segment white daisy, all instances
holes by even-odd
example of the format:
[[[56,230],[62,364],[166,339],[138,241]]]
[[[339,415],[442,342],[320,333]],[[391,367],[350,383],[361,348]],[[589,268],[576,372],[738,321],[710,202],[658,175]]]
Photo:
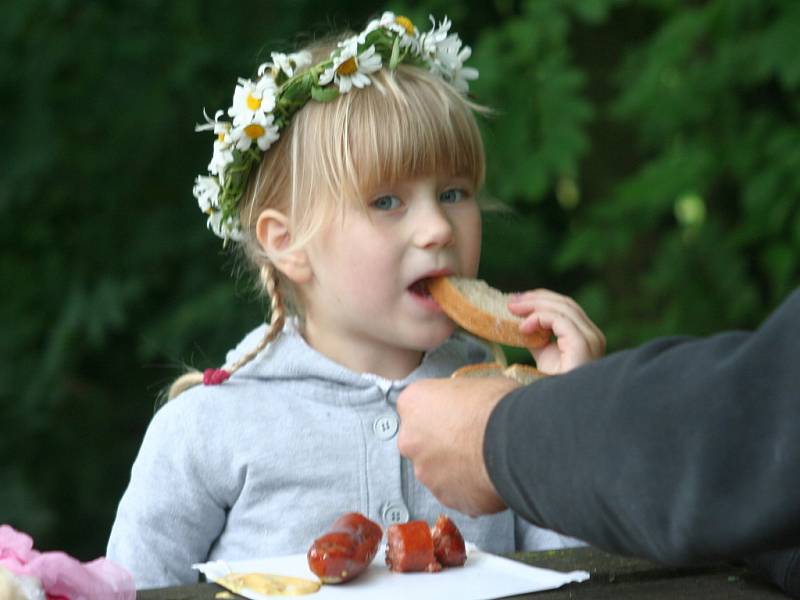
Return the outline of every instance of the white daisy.
[[[360,33],[357,38],[359,44],[364,44],[368,34],[381,27],[385,28],[400,34],[400,48],[412,47],[416,53],[418,46],[418,32],[411,20],[404,16],[396,14],[392,12],[387,11],[383,13],[380,19],[375,19],[369,22],[365,30]]]
[[[272,111],[275,106],[275,97],[277,90],[274,80],[269,76],[262,76],[254,83],[250,80],[240,79],[234,93],[233,104],[228,110],[228,115],[233,118],[233,126],[239,126],[246,125],[252,122],[256,115],[263,115]]]
[[[221,191],[221,187],[216,177],[200,175],[196,177],[193,193],[202,212],[210,216],[215,212],[219,212],[219,196]]]
[[[221,211],[216,211],[209,216],[207,223],[207,227],[214,232],[215,235],[225,240],[231,240],[239,242],[245,238],[237,220],[231,217],[223,221],[223,215]]]
[[[221,238],[225,239],[226,235],[222,228],[222,212],[218,210],[213,210],[209,215],[207,222],[207,227],[216,235]]]
[[[461,40],[457,34],[451,34],[436,44],[433,57],[444,69],[447,72],[460,67],[462,62],[459,54],[462,44]]]
[[[275,52],[271,53],[272,62],[266,62],[259,66],[258,71],[258,76],[262,77],[264,73],[269,71],[274,79],[278,74],[281,71],[289,77],[293,76],[295,71],[311,65],[312,60],[312,56],[310,52],[304,50],[296,53],[287,54]]]
[[[203,113],[206,123],[204,124],[198,124],[194,127],[196,132],[207,131],[214,131],[214,133],[218,133],[217,130],[217,125],[224,122],[219,121],[219,119],[225,112],[221,110],[216,111],[214,118],[209,117],[204,108]]]
[[[437,46],[444,41],[448,37],[448,33],[451,26],[451,21],[445,16],[443,20],[437,28],[434,17],[430,15],[430,20],[432,24],[432,29],[428,32],[422,33],[419,37],[419,49],[422,56],[432,59],[436,57]]]
[[[278,127],[274,122],[274,118],[273,114],[256,113],[251,122],[235,127],[231,131],[231,140],[237,150],[244,151],[248,150],[253,142],[255,141],[262,152],[267,150],[279,137]]]
[[[202,131],[211,130],[217,135],[217,139],[213,142],[213,151],[212,158],[208,166],[208,171],[213,174],[220,176],[220,180],[224,185],[224,177],[225,167],[234,160],[232,150],[231,123],[226,121],[220,121],[220,117],[225,113],[221,110],[217,110],[213,120],[204,112],[206,124],[196,126],[195,131]]]
[[[472,67],[463,67],[464,63],[472,55],[470,46],[464,46],[457,34],[451,34],[435,45],[435,53],[431,62],[431,70],[451,82],[455,88],[464,93],[468,92],[469,86],[468,81],[478,79],[478,70]]]
[[[469,81],[473,81],[479,79],[479,71],[473,67],[464,67],[454,70],[451,80],[452,85],[460,92],[466,94],[469,90]]]
[[[243,235],[237,221],[232,216],[223,222],[223,213],[219,205],[219,199],[222,189],[216,177],[198,176],[193,187],[193,193],[202,212],[208,216],[207,227],[219,237],[226,240],[231,239],[235,241],[242,241]]]
[[[244,240],[244,235],[240,227],[239,222],[232,217],[229,217],[225,222],[220,225],[223,230],[225,239],[229,239],[239,243]]]
[[[234,160],[231,135],[228,133],[225,138],[218,138],[213,145],[213,152],[211,160],[208,165],[208,171],[213,174],[219,176],[220,181],[224,183],[225,170]]]
[[[320,77],[319,83],[324,86],[332,81],[338,85],[340,93],[347,93],[353,85],[359,89],[371,84],[368,74],[380,70],[382,62],[381,55],[376,53],[374,44],[358,55],[357,50],[357,38],[353,37],[339,44],[341,48],[338,55],[334,57],[332,66],[325,70]]]

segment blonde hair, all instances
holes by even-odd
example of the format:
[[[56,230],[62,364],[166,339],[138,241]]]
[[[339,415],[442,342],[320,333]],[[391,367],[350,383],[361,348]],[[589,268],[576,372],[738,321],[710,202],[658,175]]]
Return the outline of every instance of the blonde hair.
[[[247,263],[257,271],[264,291],[271,300],[271,318],[265,336],[257,346],[226,369],[231,374],[248,362],[281,333],[287,312],[302,317],[302,308],[292,284],[273,266],[256,238],[256,223],[261,212],[271,207],[288,215],[292,241],[286,252],[300,249],[310,241],[320,228],[346,206],[346,202],[356,202],[366,211],[367,194],[378,186],[436,173],[470,178],[476,190],[482,186],[485,174],[485,152],[474,114],[488,111],[469,100],[444,80],[422,68],[401,64],[393,72],[385,68],[371,75],[372,85],[343,94],[331,102],[310,102],[295,115],[278,140],[264,155],[256,171],[252,173],[239,215],[244,238],[240,245]],[[169,389],[169,399],[204,380],[201,373],[192,371],[178,378]],[[310,48],[315,61],[329,54],[336,42],[327,41]]]

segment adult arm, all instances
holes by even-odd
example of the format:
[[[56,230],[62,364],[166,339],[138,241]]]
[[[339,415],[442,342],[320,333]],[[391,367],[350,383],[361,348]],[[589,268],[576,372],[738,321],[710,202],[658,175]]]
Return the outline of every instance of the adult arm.
[[[528,520],[610,550],[670,562],[742,556],[800,545],[800,290],[795,292],[756,332],[731,332],[709,338],[658,340],[634,350],[618,353],[570,372],[509,392],[490,414],[484,438],[483,455],[490,480],[505,503]]]

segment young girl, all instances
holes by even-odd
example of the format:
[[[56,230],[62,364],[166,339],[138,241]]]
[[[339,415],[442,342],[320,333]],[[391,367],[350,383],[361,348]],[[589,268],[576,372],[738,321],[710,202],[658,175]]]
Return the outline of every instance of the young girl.
[[[413,476],[413,467],[397,453],[395,399],[409,382],[426,377],[445,377],[464,364],[493,360],[484,343],[459,332],[427,293],[425,279],[444,274],[477,275],[482,221],[476,199],[484,177],[484,152],[466,86],[478,73],[462,64],[470,55],[446,20],[421,34],[407,18],[386,13],[359,35],[290,55],[272,53],[272,62],[260,66],[257,80],[239,80],[227,122],[219,111],[206,127],[217,133],[209,176],[198,177],[195,193],[213,232],[240,247],[259,273],[271,303],[271,322],[250,333],[227,357],[226,368],[181,376],[170,391],[174,398],[156,413],[147,431],[111,533],[107,555],[132,570],[139,589],[196,581],[191,564],[212,559],[243,559],[303,552],[342,513],[358,510],[385,527],[412,519],[434,520],[443,508]],[[524,327],[552,329],[558,343],[537,352],[539,368],[555,372],[602,354],[603,336],[571,299],[541,290],[525,294],[530,308]],[[560,547],[578,542],[527,524],[507,512],[475,519],[453,515],[466,539],[493,553]]]

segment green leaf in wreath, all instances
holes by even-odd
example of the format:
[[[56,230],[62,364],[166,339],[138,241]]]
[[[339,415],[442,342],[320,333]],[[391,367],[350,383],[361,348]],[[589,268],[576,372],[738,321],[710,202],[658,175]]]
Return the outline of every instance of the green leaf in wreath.
[[[400,40],[399,36],[395,38],[392,47],[391,55],[389,65],[389,70],[395,70],[400,61],[399,44]]]
[[[311,95],[314,100],[320,102],[328,102],[333,100],[338,97],[339,93],[338,88],[332,85],[324,87],[313,86],[311,89]]]
[[[283,89],[280,97],[291,102],[301,101],[305,102],[308,98],[309,94],[309,89],[313,84],[313,78],[306,73],[299,77],[294,78],[287,83]]]

